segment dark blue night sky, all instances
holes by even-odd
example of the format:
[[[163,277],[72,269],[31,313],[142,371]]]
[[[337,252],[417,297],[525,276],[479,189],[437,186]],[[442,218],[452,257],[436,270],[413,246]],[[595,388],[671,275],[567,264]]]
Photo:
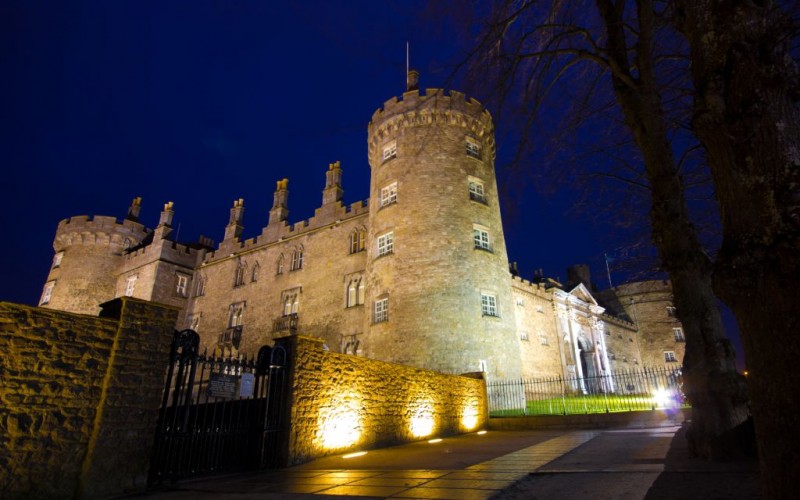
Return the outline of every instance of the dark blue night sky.
[[[164,202],[174,201],[180,240],[194,241],[202,234],[220,241],[233,199],[245,199],[245,238],[258,234],[266,223],[276,180],[289,177],[291,222],[308,218],[320,202],[327,164],[342,160],[346,204],[368,197],[369,171],[366,155],[366,127],[373,112],[386,100],[405,91],[405,41],[411,41],[411,65],[421,70],[423,87],[459,85],[451,70],[467,47],[459,46],[447,20],[425,15],[423,2],[324,1],[314,2],[28,2],[4,1],[0,7],[2,79],[2,192],[0,210],[5,243],[0,248],[4,270],[0,288],[0,299],[32,304],[37,302],[53,255],[52,240],[58,221],[71,215],[124,215],[132,197],[143,197],[142,222],[153,227]],[[523,276],[530,278],[534,269],[543,268],[548,275],[563,277],[568,264],[588,261],[603,278],[603,229],[566,213],[572,202],[569,191],[547,198],[529,186],[503,198],[503,213],[510,260],[518,261]],[[502,143],[497,167],[502,193],[520,182],[504,170],[502,155],[514,146]]]

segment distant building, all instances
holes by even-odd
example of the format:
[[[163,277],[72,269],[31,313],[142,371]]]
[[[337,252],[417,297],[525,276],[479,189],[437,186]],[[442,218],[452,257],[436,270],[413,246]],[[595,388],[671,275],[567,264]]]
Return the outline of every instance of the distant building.
[[[392,98],[373,114],[368,130],[368,156],[371,167],[370,199],[343,206],[342,169],[338,161],[329,165],[321,204],[309,220],[288,224],[288,179],[278,181],[268,221],[258,237],[242,241],[244,201],[235,200],[220,245],[205,238],[193,245],[174,242],[172,202],[165,205],[155,230],[138,223],[142,200],[135,199],[121,223],[112,217],[72,217],[59,223],[54,242],[55,258],[42,295],[40,306],[96,315],[100,303],[125,294],[182,308],[177,327],[198,330],[204,348],[251,354],[277,337],[296,332],[322,338],[331,350],[451,373],[485,371],[490,377],[587,376],[640,366],[678,366],[684,355],[682,327],[673,314],[670,285],[665,282],[642,282],[594,293],[586,266],[571,267],[569,287],[540,276],[529,282],[509,272],[494,170],[495,146],[492,118],[480,103],[456,91],[428,90],[421,96],[413,80],[401,99]]]

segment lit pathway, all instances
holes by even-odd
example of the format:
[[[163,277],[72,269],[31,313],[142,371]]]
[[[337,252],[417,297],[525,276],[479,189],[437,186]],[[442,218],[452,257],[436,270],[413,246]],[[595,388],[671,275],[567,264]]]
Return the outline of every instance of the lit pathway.
[[[657,500],[758,499],[758,469],[755,461],[709,463],[690,458],[683,430],[675,425],[648,428],[568,432],[551,430],[527,431],[491,431],[483,436],[476,433],[450,437],[434,443],[422,442],[374,450],[358,458],[346,459],[341,455],[326,457],[292,468],[187,480],[139,495],[148,499],[321,500],[346,497],[371,498],[397,498],[522,500],[583,498],[595,500]]]
[[[463,443],[470,439],[493,439],[492,434],[509,436],[513,433],[492,432],[484,438],[472,435],[447,438],[441,444],[446,448],[450,440],[453,444],[453,457],[442,461],[451,468],[440,470],[416,454],[422,449],[428,456],[435,455],[430,447],[425,450],[426,442],[377,451],[391,453],[392,467],[385,458],[377,457],[378,465],[364,456],[361,465],[351,469],[320,469],[328,463],[341,462],[341,457],[324,458],[303,466],[267,473],[225,476],[181,483],[173,486],[171,491],[154,491],[144,495],[150,498],[221,498],[225,496],[238,499],[257,498],[318,498],[328,495],[380,498],[414,498],[467,500],[488,498],[540,468],[591,440],[601,433],[597,431],[559,432],[539,431],[539,443],[456,470],[459,457],[468,454],[463,449]],[[422,465],[429,466],[424,469],[396,468],[416,459]],[[359,468],[371,463],[380,467],[374,470]],[[464,456],[468,464],[470,457]]]

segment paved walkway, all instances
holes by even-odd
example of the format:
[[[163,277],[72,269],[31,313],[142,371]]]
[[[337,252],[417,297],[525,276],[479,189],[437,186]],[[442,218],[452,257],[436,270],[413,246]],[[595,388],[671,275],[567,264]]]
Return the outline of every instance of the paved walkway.
[[[140,496],[151,499],[294,499],[319,500],[332,496],[376,498],[479,499],[566,499],[577,498],[608,499],[758,499],[757,472],[754,462],[711,464],[689,458],[680,426],[654,428],[593,431],[491,431],[483,435],[471,434],[446,438],[438,442],[423,442],[371,451],[363,456],[347,459],[340,456],[328,457],[284,470],[213,477],[169,485]]]

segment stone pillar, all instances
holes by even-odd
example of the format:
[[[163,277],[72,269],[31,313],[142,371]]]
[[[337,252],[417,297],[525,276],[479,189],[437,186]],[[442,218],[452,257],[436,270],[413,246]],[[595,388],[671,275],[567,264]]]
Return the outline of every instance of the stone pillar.
[[[75,498],[96,498],[116,496],[142,491],[146,488],[148,471],[154,443],[154,434],[163,390],[165,369],[168,359],[178,308],[148,302],[128,297],[121,297],[101,305],[101,318],[118,318],[119,322],[109,355],[109,361],[102,380],[100,399],[92,424],[92,428]]]

